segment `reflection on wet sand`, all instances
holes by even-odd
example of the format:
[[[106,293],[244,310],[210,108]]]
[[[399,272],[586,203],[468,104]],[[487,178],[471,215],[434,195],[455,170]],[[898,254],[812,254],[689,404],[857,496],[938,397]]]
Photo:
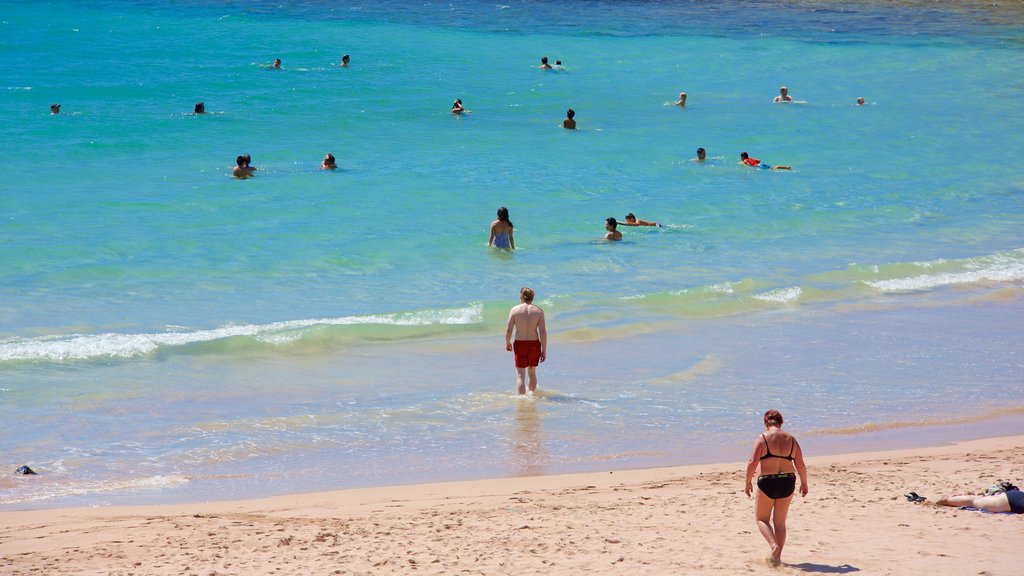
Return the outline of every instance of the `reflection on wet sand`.
[[[543,475],[548,458],[545,448],[545,436],[543,431],[539,408],[540,398],[531,396],[526,396],[518,399],[513,430],[511,437],[511,453],[515,474],[519,476],[530,476]]]

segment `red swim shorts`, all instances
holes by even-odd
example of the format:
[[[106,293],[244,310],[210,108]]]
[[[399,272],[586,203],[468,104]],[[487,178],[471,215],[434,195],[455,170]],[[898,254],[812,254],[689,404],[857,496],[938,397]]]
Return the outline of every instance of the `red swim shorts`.
[[[513,349],[515,361],[516,368],[536,367],[539,363],[541,354],[541,345],[539,340],[527,340],[523,341],[517,340],[513,342]]]

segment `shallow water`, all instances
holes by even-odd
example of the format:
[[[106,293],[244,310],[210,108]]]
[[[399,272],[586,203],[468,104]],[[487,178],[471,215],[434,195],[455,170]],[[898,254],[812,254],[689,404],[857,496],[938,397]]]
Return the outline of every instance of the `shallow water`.
[[[0,504],[14,507],[227,498],[358,485],[738,459],[765,406],[776,406],[822,450],[890,442],[921,443],[899,423],[934,424],[1020,408],[1020,295],[1024,286],[1022,172],[1006,155],[1019,148],[1024,119],[1015,106],[1024,88],[1020,20],[983,11],[780,2],[756,13],[748,2],[462,4],[356,3],[345,12],[325,3],[17,3],[1,17],[7,65],[0,73],[3,192],[0,207],[0,423],[13,432],[0,439],[0,465],[30,464],[45,472],[40,478],[1,480]],[[500,348],[505,315],[521,284],[536,288],[552,329],[552,359],[541,370],[547,396],[525,403],[511,397],[510,361]],[[486,249],[487,225],[500,205],[509,206],[516,233],[515,255]],[[631,212],[664,226],[627,229],[620,245],[601,242],[604,218]],[[793,164],[793,172],[747,170],[735,164],[743,150],[770,163]],[[250,152],[259,175],[245,182],[229,178],[234,156]],[[804,105],[770,104],[783,82]],[[535,67],[542,54],[565,62],[566,71],[544,72]],[[577,110],[578,131],[558,128],[567,106]],[[316,170],[328,150],[338,156],[338,172]],[[699,450],[676,448],[679,437],[697,433]],[[457,96],[473,112],[458,118],[447,112]],[[689,161],[699,145],[713,158],[703,166]],[[690,95],[686,110],[669,105],[683,89]],[[350,69],[337,67],[342,52],[353,54]],[[202,99],[211,115],[187,114]],[[277,56],[285,69],[264,69]]]

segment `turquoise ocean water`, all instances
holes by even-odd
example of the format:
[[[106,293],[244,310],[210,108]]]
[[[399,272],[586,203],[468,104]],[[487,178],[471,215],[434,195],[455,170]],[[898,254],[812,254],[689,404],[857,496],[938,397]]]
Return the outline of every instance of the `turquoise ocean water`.
[[[1024,140],[1024,9],[861,2],[465,2],[137,2],[7,2],[0,19],[0,388],[0,508],[224,499],[346,487],[744,459],[765,408],[780,408],[809,453],[934,443],[961,437],[1024,431],[1024,171],[1018,155]],[[521,285],[533,286],[548,315],[551,342],[538,399],[515,398],[511,355],[503,352],[504,321]],[[499,206],[509,207],[518,249],[513,255],[486,248],[488,226]],[[626,229],[623,243],[601,242],[604,218],[631,212],[664,226]],[[229,177],[235,155],[250,153],[258,176],[245,182]],[[741,150],[793,172],[751,170],[736,165]],[[804,104],[772,105],[782,83]],[[568,107],[577,110],[578,131],[559,128]],[[542,55],[563,61],[565,71],[538,70]],[[317,170],[327,151],[339,159],[336,173]],[[28,479],[7,474],[24,463],[42,473]],[[472,112],[459,118],[447,112],[456,97]],[[706,165],[690,162],[698,146],[709,150]],[[686,109],[671,106],[681,90],[689,95]],[[199,100],[211,115],[189,114]]]

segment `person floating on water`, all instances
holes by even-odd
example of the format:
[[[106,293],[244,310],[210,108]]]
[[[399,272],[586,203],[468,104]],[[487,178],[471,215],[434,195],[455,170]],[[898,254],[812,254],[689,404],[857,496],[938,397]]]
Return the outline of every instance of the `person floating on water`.
[[[53,103],[50,107],[51,113],[52,115],[56,115],[60,113],[60,109],[61,105],[57,103]]]
[[[776,170],[792,170],[791,166],[771,165],[765,163],[758,159],[749,157],[748,152],[742,152],[740,155],[740,164],[761,169]]]
[[[566,129],[576,130],[576,121],[574,120],[575,112],[572,108],[567,110],[566,119],[563,120],[562,127]]]
[[[453,104],[451,110],[452,114],[460,115],[464,112],[469,112],[463,106],[461,99],[456,99]]]
[[[534,292],[529,286],[520,289],[520,303],[510,310],[505,337],[506,351],[514,351],[514,360],[517,372],[517,392],[525,395],[527,373],[529,378],[529,391],[534,392],[537,387],[536,366],[546,360],[547,338],[544,311],[533,304]],[[515,331],[515,342],[511,340]]]
[[[865,99],[862,97],[858,97],[856,101],[856,105],[859,106],[863,106],[865,103]]]
[[[275,58],[272,68],[275,69],[281,69],[281,59],[279,58]]]
[[[205,106],[204,102],[199,102],[195,104],[194,109],[194,114],[197,115],[205,114]]]
[[[546,56],[542,56],[544,57],[541,57],[541,64],[538,68],[545,70],[551,70],[552,66],[548,63],[548,59]]]
[[[800,479],[800,493],[802,497],[808,494],[807,472],[800,445],[792,435],[782,431],[783,417],[779,411],[770,408],[763,416],[765,431],[756,439],[747,465],[744,491],[749,498],[754,490],[752,482],[754,471],[760,468],[760,474],[757,480],[757,494],[755,502],[755,518],[758,529],[770,547],[771,553],[768,559],[771,564],[780,566],[782,551],[786,541],[786,521],[795,488],[797,474]]]
[[[642,220],[638,220],[633,213],[630,213],[625,216],[625,222],[618,223],[627,226],[649,226],[660,227],[661,225],[657,222]]]
[[[684,109],[686,105],[687,95],[685,92],[680,92],[678,101],[673,104],[674,106],[678,106]]]
[[[706,151],[703,147],[699,147],[696,151],[696,157],[690,161],[702,163],[706,161]]]
[[[606,219],[606,225],[605,227],[607,232],[603,239],[614,241],[618,241],[622,240],[623,236],[621,232],[617,230],[618,223],[614,217],[610,217]]]
[[[241,155],[236,157],[236,166],[232,169],[232,174],[235,178],[242,179],[247,179],[253,177],[256,169],[249,166],[249,162],[248,155]]]
[[[793,98],[788,94],[788,88],[785,86],[781,86],[779,90],[779,95],[774,98],[773,103],[788,103],[793,102]]]
[[[324,158],[320,166],[320,170],[334,170],[338,167],[336,165],[336,160],[333,154],[327,153]]]
[[[562,63],[560,60],[556,60],[554,67],[555,69],[560,70],[564,70]]]
[[[497,219],[492,222],[490,228],[490,234],[487,245],[502,249],[515,250],[513,231],[513,225],[509,218],[509,212],[507,208],[503,206],[497,210]]]
[[[346,54],[342,56],[341,63],[341,67],[348,67],[350,62],[350,54]]]

